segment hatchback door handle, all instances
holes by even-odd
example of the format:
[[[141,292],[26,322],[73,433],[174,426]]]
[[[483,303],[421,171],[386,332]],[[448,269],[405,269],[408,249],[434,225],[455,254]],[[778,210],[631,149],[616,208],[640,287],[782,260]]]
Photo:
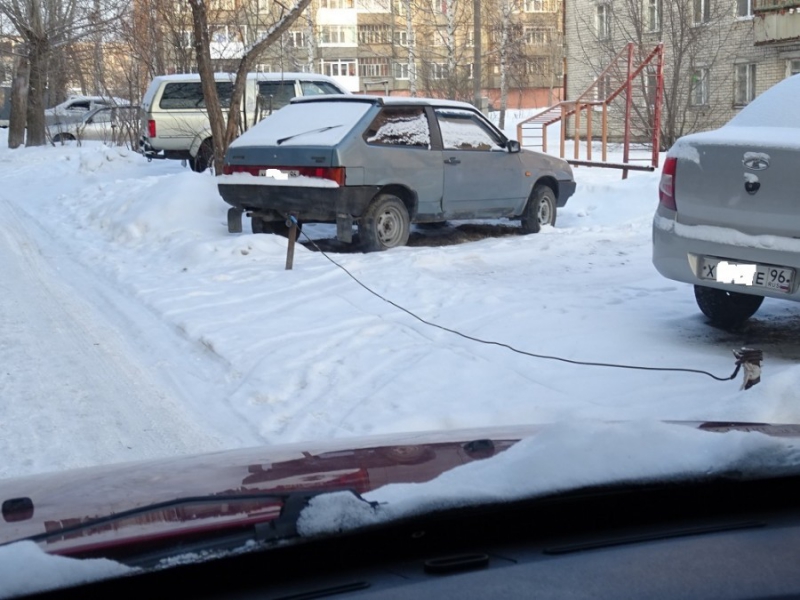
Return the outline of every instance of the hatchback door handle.
[[[460,160],[454,157],[450,157],[443,162],[446,164],[452,164],[450,165],[460,164]]]

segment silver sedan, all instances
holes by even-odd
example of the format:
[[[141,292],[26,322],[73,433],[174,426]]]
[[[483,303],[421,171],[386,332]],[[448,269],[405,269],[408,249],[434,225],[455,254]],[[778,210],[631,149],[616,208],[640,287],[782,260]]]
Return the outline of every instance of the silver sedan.
[[[796,106],[800,93],[799,75],[784,80],[758,97],[722,128],[681,138],[669,151],[663,169],[659,191],[660,202],[653,222],[653,262],[658,271],[667,278],[693,284],[697,303],[704,314],[715,324],[725,327],[737,325],[754,315],[765,297],[799,301],[798,274],[800,267],[800,120]]]

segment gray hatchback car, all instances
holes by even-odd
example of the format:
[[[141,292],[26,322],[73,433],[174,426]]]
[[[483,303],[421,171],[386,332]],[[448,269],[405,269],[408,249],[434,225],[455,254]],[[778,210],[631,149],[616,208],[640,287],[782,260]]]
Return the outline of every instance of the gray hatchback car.
[[[253,232],[280,232],[291,213],[301,222],[337,223],[337,239],[351,243],[356,225],[363,250],[382,250],[407,244],[411,223],[440,223],[446,220],[497,218],[520,219],[523,231],[533,233],[555,223],[557,207],[563,207],[576,188],[570,164],[561,159],[521,149],[516,141],[508,139],[470,104],[433,99],[356,96],[331,96],[296,99],[234,141],[226,154],[224,172],[218,181],[219,192],[229,205],[228,231],[241,232],[243,212],[250,216]]]

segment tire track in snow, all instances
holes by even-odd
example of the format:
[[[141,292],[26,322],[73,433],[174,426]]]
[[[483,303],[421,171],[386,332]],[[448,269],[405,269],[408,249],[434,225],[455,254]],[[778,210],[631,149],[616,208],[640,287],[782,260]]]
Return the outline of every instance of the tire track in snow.
[[[124,336],[108,318],[118,310],[108,297],[95,294],[90,304],[72,286],[84,286],[80,271],[63,272],[51,266],[28,231],[29,226],[9,201],[0,199],[0,287],[0,323],[0,457],[0,477],[11,476],[98,464],[215,450],[223,445],[197,412],[187,411],[183,401],[142,363]],[[79,280],[64,282],[65,274]],[[247,435],[244,442],[257,441]]]

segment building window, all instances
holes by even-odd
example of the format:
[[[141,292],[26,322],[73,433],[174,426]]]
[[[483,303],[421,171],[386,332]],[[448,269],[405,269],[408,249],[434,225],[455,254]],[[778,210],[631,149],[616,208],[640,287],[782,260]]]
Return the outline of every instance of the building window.
[[[530,45],[542,46],[547,44],[550,38],[549,31],[543,28],[529,27],[525,27],[524,32],[524,40],[525,44]]]
[[[644,13],[645,17],[645,27],[647,32],[658,32],[661,28],[661,0],[645,0],[645,9]]]
[[[743,106],[752,101],[755,97],[756,64],[742,64],[740,65],[735,65],[735,73],[734,106]]]
[[[402,80],[409,80],[409,66],[407,62],[395,62],[393,66],[393,75],[395,79]]]
[[[262,13],[269,12],[271,7],[271,0],[257,0],[257,8],[258,12]]]
[[[466,33],[466,38],[465,42],[467,47],[474,47],[474,40],[475,42],[474,34],[474,30],[472,29],[468,29]]]
[[[408,32],[405,30],[396,30],[394,33],[394,44],[401,46],[408,46]]]
[[[390,4],[387,0],[357,0],[357,9],[364,12],[375,13],[388,13]]]
[[[320,29],[320,46],[356,46],[356,30],[355,26],[349,25],[323,25]]]
[[[394,13],[399,16],[406,16],[407,12],[407,3],[410,3],[410,0],[394,0],[393,4],[394,8]]]
[[[389,25],[358,25],[358,40],[359,44],[383,44],[391,42],[391,30]]]
[[[431,4],[433,12],[444,15],[447,14],[448,8],[448,2],[451,0],[431,0]]]
[[[692,74],[691,89],[691,104],[694,106],[704,106],[708,105],[709,98],[708,91],[708,68],[699,68],[693,70]]]
[[[358,72],[361,77],[380,77],[384,78],[389,76],[389,58],[371,57],[359,59]]]
[[[532,57],[525,66],[525,72],[530,75],[536,77],[544,77],[547,75],[549,68],[549,61],[547,57],[543,57]]]
[[[696,25],[707,23],[710,21],[710,0],[693,0],[693,24]]]
[[[745,18],[753,16],[753,0],[737,0],[737,16],[741,18]]]
[[[287,40],[286,44],[290,47],[304,47],[308,46],[306,32],[301,30],[290,30],[287,34]]]
[[[322,74],[332,77],[355,77],[357,74],[357,61],[354,59],[342,59],[338,60],[321,60]]]
[[[430,80],[441,80],[449,78],[449,69],[447,63],[430,63],[429,68]]]
[[[606,4],[599,4],[596,8],[596,34],[598,39],[603,40],[610,38],[610,6]]]
[[[606,100],[611,95],[612,91],[611,77],[608,75],[604,75],[596,79],[596,83],[594,89],[594,97],[595,101],[602,102]]]
[[[474,72],[473,63],[469,63],[463,66],[464,70],[467,79],[472,80]]]
[[[555,12],[555,0],[524,0],[524,12]]]
[[[800,74],[800,59],[788,59],[787,62],[787,77],[791,77],[791,76]]]
[[[320,4],[319,3],[320,8],[337,9],[351,9],[355,8],[355,0],[319,0]]]

